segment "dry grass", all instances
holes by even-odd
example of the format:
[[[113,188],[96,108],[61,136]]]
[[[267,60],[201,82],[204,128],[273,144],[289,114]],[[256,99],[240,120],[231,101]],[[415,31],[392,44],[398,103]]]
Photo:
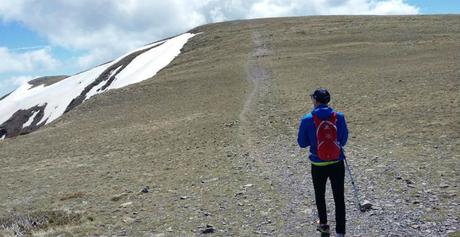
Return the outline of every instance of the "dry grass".
[[[0,221],[0,231],[3,231],[5,235],[21,236],[28,235],[32,235],[32,233],[47,232],[49,228],[61,228],[61,226],[71,225],[75,225],[79,224],[81,218],[80,214],[73,213],[69,213],[64,211],[40,211],[22,215],[13,215],[1,218]]]
[[[87,194],[84,192],[72,192],[74,193],[69,193],[64,195],[64,196],[59,199],[62,201],[64,201],[77,198],[81,198],[85,196]]]

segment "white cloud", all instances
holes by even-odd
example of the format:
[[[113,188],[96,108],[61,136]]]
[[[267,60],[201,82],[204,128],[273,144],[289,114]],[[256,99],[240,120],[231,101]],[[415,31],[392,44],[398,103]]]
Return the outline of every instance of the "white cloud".
[[[419,9],[413,6],[405,4],[402,0],[393,0],[389,1],[385,1],[377,2],[374,4],[374,8],[369,12],[372,14],[381,15],[385,15],[406,14],[417,14],[419,11]]]
[[[406,3],[402,0],[382,0],[378,1],[374,0],[349,0],[347,1],[325,1],[329,4],[320,4],[316,5],[316,10],[322,14],[327,15],[349,15],[393,15],[418,14],[420,10],[416,7]]]
[[[9,78],[1,82],[3,83],[11,85],[16,86],[16,87],[21,85],[36,78],[37,77],[31,76],[16,76]]]
[[[300,1],[279,1],[267,0],[263,0],[261,1],[255,2],[251,7],[248,14],[250,18],[254,18],[283,16],[296,15],[295,12],[296,5]]]
[[[0,61],[1,59],[0,68],[0,73],[13,72],[30,72],[39,69],[53,69],[58,65],[58,61],[51,55],[51,50],[49,47],[35,50],[22,52],[18,53],[19,52],[12,51],[4,47],[0,47]]]
[[[5,79],[0,80],[0,98],[4,96],[6,94],[14,90],[23,84],[37,77],[31,76],[12,76]]]
[[[202,24],[219,21],[265,17],[336,14],[417,14],[419,9],[400,0],[166,0],[121,0],[117,1],[109,0],[49,0],[45,1],[26,0],[0,1],[0,19],[18,21],[49,39],[52,44],[74,50],[83,50],[89,52],[76,62],[84,69],[114,58],[131,49],[152,41],[180,33]]]

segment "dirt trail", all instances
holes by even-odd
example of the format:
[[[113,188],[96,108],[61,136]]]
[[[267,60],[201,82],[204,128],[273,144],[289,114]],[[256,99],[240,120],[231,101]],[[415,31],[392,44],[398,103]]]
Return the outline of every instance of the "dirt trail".
[[[249,60],[248,65],[248,75],[247,79],[250,83],[252,87],[251,91],[248,96],[245,103],[242,111],[239,116],[241,122],[246,126],[250,123],[248,116],[248,112],[255,107],[255,100],[256,96],[260,96],[260,89],[263,83],[267,83],[270,78],[270,73],[269,69],[264,67],[258,59],[259,57],[263,57],[271,54],[271,50],[267,48],[259,32],[255,32],[253,35],[253,41],[255,49]]]
[[[272,93],[273,89],[272,73],[269,64],[272,60],[273,52],[269,40],[269,33],[261,30],[255,30],[252,34],[254,49],[248,61],[248,79],[252,87],[240,116],[240,134],[245,141],[246,148],[250,153],[250,157],[254,159],[257,173],[271,184],[272,193],[279,194],[268,207],[271,211],[275,228],[270,231],[262,229],[261,233],[277,236],[303,236],[307,233],[313,234],[315,230],[312,224],[315,215],[312,206],[315,202],[308,202],[311,192],[311,180],[307,177],[309,164],[304,160],[298,159],[300,150],[298,149],[294,139],[295,129],[282,133],[275,128],[266,124],[270,122],[271,111],[276,111],[278,104]],[[278,134],[275,139],[268,134]]]

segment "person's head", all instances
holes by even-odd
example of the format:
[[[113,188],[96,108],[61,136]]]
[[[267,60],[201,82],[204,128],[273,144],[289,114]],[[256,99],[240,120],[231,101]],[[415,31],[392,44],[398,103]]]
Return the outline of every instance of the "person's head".
[[[330,95],[327,89],[323,88],[318,88],[310,95],[314,106],[316,107],[320,105],[321,104],[327,105],[330,101]]]

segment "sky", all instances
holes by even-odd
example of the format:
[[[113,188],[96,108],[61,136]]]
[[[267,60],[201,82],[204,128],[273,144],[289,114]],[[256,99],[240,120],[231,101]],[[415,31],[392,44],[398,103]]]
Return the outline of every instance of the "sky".
[[[202,24],[238,19],[248,19],[268,17],[323,15],[385,15],[440,14],[460,14],[460,0],[167,0],[9,0],[0,0],[0,97],[13,90],[23,83],[40,76],[57,75],[72,75],[113,59],[128,51],[154,41],[182,33]]]

